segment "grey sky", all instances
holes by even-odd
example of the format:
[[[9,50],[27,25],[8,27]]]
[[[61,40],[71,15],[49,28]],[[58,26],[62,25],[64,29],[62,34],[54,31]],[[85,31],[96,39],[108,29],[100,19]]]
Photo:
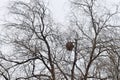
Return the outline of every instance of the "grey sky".
[[[6,12],[7,11],[6,8],[8,4],[8,1],[10,0],[0,0],[0,21],[2,19]]]
[[[53,17],[56,19],[58,19],[56,20],[63,23],[67,14],[69,13],[69,4],[68,0],[49,0],[50,2],[50,7],[53,14]]]
[[[51,6],[49,6],[51,10],[53,15],[52,15],[56,21],[64,23],[65,19],[65,18],[69,13],[70,9],[69,11],[69,1],[67,0],[46,0],[49,1],[49,5]],[[6,13],[6,9],[4,8],[8,5],[8,1],[14,1],[12,0],[0,0],[0,21],[3,17],[3,15],[8,15]],[[105,2],[104,3],[110,6],[112,2],[113,3],[118,4],[116,3],[120,2],[120,0],[101,0]],[[28,0],[24,0],[22,1],[26,1]]]
[[[66,15],[67,15],[69,11],[68,7],[69,9],[68,3],[69,5],[68,0],[47,0],[49,1],[49,5],[51,6],[49,6],[52,12],[52,15],[55,20],[59,22],[62,22],[62,24],[65,20]],[[0,0],[0,20],[1,20],[3,19],[5,15],[7,15],[6,11],[7,13],[7,10],[5,9],[8,5],[8,3],[9,1],[13,1],[13,0]],[[26,0],[22,0],[24,1]],[[1,22],[1,21],[0,21],[0,22]]]

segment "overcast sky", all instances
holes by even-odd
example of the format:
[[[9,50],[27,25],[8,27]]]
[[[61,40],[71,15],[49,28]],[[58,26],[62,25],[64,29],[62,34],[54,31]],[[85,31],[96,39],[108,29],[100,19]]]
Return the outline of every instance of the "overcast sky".
[[[5,14],[5,12],[8,10],[4,9],[7,7],[8,3],[9,0],[0,0],[0,23],[2,19]]]
[[[49,2],[49,6],[51,10],[53,15],[52,15],[55,20],[59,22],[62,22],[63,23],[67,14],[68,14],[69,10],[69,8],[68,10],[69,6],[68,3],[69,5],[68,0],[48,0]],[[5,15],[7,15],[6,11],[7,13],[7,10],[5,9],[8,5],[8,2],[13,0],[0,0],[0,19],[1,20],[3,19]],[[26,0],[22,0],[24,1]],[[0,21],[0,23],[2,22]]]
[[[54,19],[56,19],[56,21],[64,23],[65,19],[69,13],[70,9],[69,11],[69,0],[46,0],[49,1],[49,6],[52,12]],[[0,0],[0,20],[3,19],[4,15],[8,15],[6,14],[7,10],[5,9],[8,5],[8,1],[14,1],[12,0]],[[120,0],[101,0],[105,2],[104,3],[109,5],[110,7],[111,3],[116,3],[116,5],[119,1],[120,3]],[[22,1],[26,1],[28,0],[24,0]]]
[[[57,18],[57,21],[64,22],[65,18],[69,12],[69,4],[68,0],[49,0],[50,2],[50,7],[53,14],[53,16],[56,20]]]

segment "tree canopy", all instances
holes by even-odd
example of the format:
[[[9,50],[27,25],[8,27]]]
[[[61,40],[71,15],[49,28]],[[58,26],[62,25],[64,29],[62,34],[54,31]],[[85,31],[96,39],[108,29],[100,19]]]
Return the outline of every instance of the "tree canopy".
[[[28,3],[23,1],[17,1],[17,0],[12,2],[9,8],[9,12],[12,18],[8,19],[4,25],[6,30],[5,35],[2,39],[4,43],[11,46],[12,53],[3,54],[5,53],[1,52],[0,55],[0,79],[5,80],[120,80],[120,44],[119,46],[120,40],[120,25],[119,21],[120,17],[119,8],[119,4],[112,7],[112,9],[105,5],[103,0],[70,0],[71,6],[71,11],[69,21],[69,25],[65,26],[60,23],[56,23],[52,17],[51,11],[45,2],[41,0],[32,0]],[[62,30],[61,27],[63,27],[67,30]]]

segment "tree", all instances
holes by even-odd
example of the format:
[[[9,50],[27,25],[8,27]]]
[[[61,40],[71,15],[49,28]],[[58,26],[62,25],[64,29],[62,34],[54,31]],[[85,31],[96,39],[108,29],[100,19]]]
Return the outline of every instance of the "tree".
[[[12,31],[13,29],[12,36],[10,36],[11,43],[14,44],[14,49],[15,47],[14,53],[15,54],[8,59],[6,57],[1,59],[6,61],[11,62],[10,70],[15,70],[15,73],[13,73],[14,76],[11,76],[10,80],[11,79],[19,80],[24,79],[38,79],[40,80],[45,78],[46,79],[55,80],[55,68],[54,61],[55,55],[52,49],[55,45],[54,44],[56,43],[52,43],[53,37],[53,36],[57,36],[55,35],[55,31],[52,28],[54,23],[51,21],[53,21],[50,15],[49,11],[43,2],[43,1],[38,0],[34,0],[29,3],[21,2],[23,1],[15,1],[10,8],[10,13],[12,13],[15,18],[15,20],[10,22],[7,24],[5,25],[10,28],[11,28]],[[16,76],[15,75],[17,72],[19,76],[14,77]],[[51,46],[54,45],[53,47]]]
[[[67,51],[65,45],[68,42],[64,40],[71,35],[69,35],[69,33],[65,35],[60,28],[59,24],[54,23],[49,10],[46,6],[47,3],[44,2],[39,0],[31,0],[30,2],[16,1],[13,2],[13,4],[11,4],[10,11],[11,15],[13,18],[8,21],[5,25],[7,29],[8,33],[4,39],[5,40],[10,44],[12,45],[13,53],[11,54],[3,55],[3,53],[1,53],[1,63],[4,62],[5,64],[6,65],[1,65],[1,67],[4,66],[4,68],[6,71],[1,71],[2,72],[1,76],[2,76],[7,80],[44,80],[42,79],[49,80],[59,80],[64,79],[68,80],[74,78],[74,69],[76,61],[76,57],[73,62],[69,59],[72,57],[69,57],[71,52]],[[75,44],[77,44],[77,40],[75,40]],[[76,53],[76,46],[75,48],[75,55]],[[9,67],[7,64],[7,63],[9,63]],[[71,65],[72,67],[72,72],[71,69]],[[7,71],[8,75],[6,72]],[[4,75],[5,73],[5,77]],[[72,78],[71,76],[72,74]]]
[[[80,70],[80,75],[82,75],[84,80],[87,80],[88,78],[97,79],[106,79],[109,77],[109,73],[110,68],[114,65],[114,68],[112,68],[116,70],[112,70],[112,79],[117,80],[119,80],[120,78],[119,74],[119,56],[119,52],[115,53],[116,49],[118,52],[120,46],[115,43],[119,43],[120,38],[119,33],[119,31],[120,27],[116,20],[116,24],[114,23],[115,21],[114,17],[120,17],[118,16],[119,12],[119,7],[118,5],[114,7],[114,11],[107,8],[108,7],[102,4],[104,4],[104,0],[102,3],[102,0],[101,1],[95,0],[74,0],[72,1],[73,7],[74,8],[72,8],[74,16],[72,21],[71,21],[73,26],[73,24],[75,25],[77,29],[76,32],[80,32],[78,34],[83,37],[83,40],[81,40],[81,49],[79,53],[80,54],[82,58],[81,57],[82,62],[79,64],[83,64],[84,66],[85,67],[81,67],[81,65],[78,66],[78,70]],[[108,70],[104,69],[107,68],[108,69],[107,66],[109,66],[109,69],[109,70]],[[118,77],[114,79],[114,75]],[[117,66],[115,69],[115,64]],[[113,63],[112,64],[111,61],[112,60]],[[116,58],[114,57],[117,56]],[[116,71],[118,72],[113,72]],[[112,56],[113,55],[115,56]]]
[[[108,79],[119,80],[120,78],[119,72],[120,70],[120,57],[119,52],[120,46],[118,45],[120,41],[119,30],[120,28],[119,23],[114,24],[113,21],[115,21],[115,16],[119,17],[119,6],[115,7],[114,11],[110,11],[107,7],[107,6],[104,7],[102,2],[101,1],[93,0],[75,0],[71,1],[71,5],[73,6],[72,11],[73,12],[70,21],[70,27],[66,27],[67,31],[67,33],[63,31],[63,30],[59,28],[64,25],[60,24],[58,24],[53,21],[49,8],[47,7],[47,3],[46,3],[41,0],[30,0],[30,2],[16,1],[15,1],[11,4],[10,11],[12,19],[11,20],[11,17],[9,22],[5,23],[6,28],[8,33],[4,39],[5,40],[10,44],[7,45],[11,45],[11,49],[13,50],[11,54],[5,54],[1,51],[0,58],[0,69],[1,67],[0,74],[1,75],[0,79],[7,80],[90,80],[88,79],[97,80],[103,80]],[[66,48],[66,43],[69,43],[67,42],[72,42],[72,49],[68,50]],[[102,6],[100,4],[101,2]]]

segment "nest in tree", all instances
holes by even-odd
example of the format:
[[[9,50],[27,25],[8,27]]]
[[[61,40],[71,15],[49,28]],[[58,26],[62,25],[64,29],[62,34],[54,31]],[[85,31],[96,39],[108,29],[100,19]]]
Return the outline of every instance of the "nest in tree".
[[[67,42],[66,45],[66,49],[70,51],[72,51],[74,47],[73,42]]]

